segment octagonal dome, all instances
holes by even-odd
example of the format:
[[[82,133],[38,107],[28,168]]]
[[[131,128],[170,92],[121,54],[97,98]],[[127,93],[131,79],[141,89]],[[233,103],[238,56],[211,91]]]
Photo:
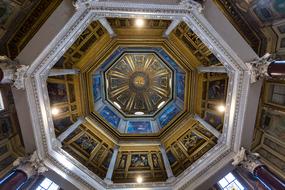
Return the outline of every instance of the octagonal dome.
[[[249,77],[244,76],[244,68],[237,55],[232,52],[224,41],[215,33],[208,32],[212,27],[195,8],[190,10],[186,5],[171,5],[168,9],[161,12],[164,8],[159,6],[146,6],[142,9],[139,4],[131,4],[126,7],[121,3],[93,1],[80,7],[70,23],[45,51],[48,56],[41,56],[38,60],[39,64],[33,67],[27,83],[33,93],[29,103],[36,106],[31,110],[39,110],[39,119],[33,118],[35,133],[45,138],[36,138],[42,156],[59,168],[61,173],[66,171],[83,184],[79,189],[120,189],[124,188],[135,189],[141,187],[153,189],[172,187],[176,189],[192,188],[199,180],[207,178],[221,166],[229,163],[232,158],[233,149],[237,149],[240,144],[244,125],[241,120],[244,116],[245,100],[248,93],[247,88]],[[152,116],[127,117],[107,99],[105,74],[122,55],[130,52],[143,53],[147,52],[155,54],[173,70],[172,78],[173,84],[172,99]],[[56,139],[69,124],[66,118],[66,112],[70,113],[70,117],[74,123],[79,116],[84,116],[85,120],[68,138],[64,139],[63,146],[59,147]],[[56,62],[55,68],[62,64],[61,69],[78,68],[81,72],[70,81],[70,76],[58,76],[48,77],[48,85],[43,85],[50,70]],[[220,66],[225,65],[225,73],[197,73],[197,67],[211,65]],[[103,180],[107,175],[111,157],[117,152],[113,176],[114,184],[108,184]],[[173,20],[173,16],[182,22],[170,34],[168,38],[163,37],[164,31],[171,25],[169,21],[157,20],[162,19]],[[139,30],[134,28],[133,19],[142,15],[146,15],[146,25]],[[175,177],[174,181],[170,182],[166,181],[166,167],[163,161],[167,159]],[[135,175],[144,175],[144,183],[137,185],[133,184]],[[100,19],[103,13],[110,18],[106,18],[110,25],[104,29],[99,22],[107,23]],[[218,104],[225,104],[225,114],[217,113],[215,109]],[[51,109],[54,105],[63,112],[52,118]],[[111,26],[117,36],[109,35],[107,31]],[[150,161],[145,164],[138,164],[146,158]],[[62,95],[66,92],[71,95],[68,98]],[[50,106],[46,92],[50,93]],[[66,110],[66,101],[70,102]],[[201,122],[203,118],[205,127]],[[70,93],[75,88],[74,94]],[[123,19],[117,17],[128,17]],[[113,10],[117,6],[118,10]],[[161,155],[165,155],[164,160]]]
[[[125,47],[119,46],[116,50],[111,53],[105,61],[99,63],[99,67],[92,71],[92,86],[94,105],[94,113],[103,118],[105,122],[114,128],[123,133],[139,134],[146,133],[153,133],[157,132],[162,128],[169,124],[173,118],[183,112],[184,108],[185,84],[185,80],[186,72],[160,47]]]
[[[154,116],[172,97],[172,81],[173,75],[171,69],[157,56],[153,53],[139,53],[134,52],[130,53],[125,53],[105,72],[105,80],[107,99],[112,104],[119,109],[124,116]]]

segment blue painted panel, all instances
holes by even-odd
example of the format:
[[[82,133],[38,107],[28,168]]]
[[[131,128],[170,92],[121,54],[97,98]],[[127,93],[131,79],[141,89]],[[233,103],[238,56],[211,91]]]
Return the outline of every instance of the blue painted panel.
[[[114,60],[118,58],[123,52],[124,51],[127,49],[123,48],[117,48],[119,49],[115,49],[117,50],[111,54],[107,59],[100,67],[100,69],[101,69],[105,70],[108,65],[109,67],[109,64],[114,62]]]
[[[100,115],[114,127],[117,128],[119,124],[120,120],[120,117],[115,114],[111,109],[106,106],[101,110]]]
[[[151,125],[149,121],[132,121],[128,122],[127,134],[128,133],[147,133],[152,132],[151,127]]]
[[[178,98],[180,98],[183,102],[184,100],[185,84],[185,75],[181,74],[177,74],[176,79],[176,93]]]
[[[157,53],[159,54],[161,58],[163,58],[164,61],[174,69],[175,69],[176,72],[179,72],[184,73],[182,70],[170,56],[162,49],[160,49]]]
[[[93,93],[94,101],[96,102],[100,99],[102,95],[101,94],[101,79],[100,75],[95,75],[91,76],[93,77]]]
[[[159,118],[159,122],[161,126],[162,127],[163,127],[169,123],[176,115],[177,114],[178,114],[180,110],[174,105],[176,104],[173,104],[167,108],[159,117],[158,120]]]

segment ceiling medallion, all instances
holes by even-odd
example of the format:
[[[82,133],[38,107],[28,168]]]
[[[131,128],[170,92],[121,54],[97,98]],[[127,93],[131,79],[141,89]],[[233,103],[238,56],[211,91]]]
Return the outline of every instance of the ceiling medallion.
[[[126,116],[153,116],[156,112],[162,108],[161,103],[164,102],[168,102],[172,97],[173,90],[172,85],[173,72],[156,54],[148,52],[130,52],[128,53],[124,53],[105,73],[106,87],[107,98],[111,104],[115,104],[119,111]],[[142,114],[135,114],[137,113],[144,113]]]

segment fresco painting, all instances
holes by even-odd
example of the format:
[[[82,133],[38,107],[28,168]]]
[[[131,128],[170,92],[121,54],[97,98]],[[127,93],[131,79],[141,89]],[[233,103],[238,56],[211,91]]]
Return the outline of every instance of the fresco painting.
[[[61,132],[65,131],[69,126],[73,124],[73,123],[70,119],[70,117],[63,117],[65,118],[61,118],[59,119],[53,120],[54,124],[54,127]]]
[[[0,118],[0,140],[1,140],[8,137],[12,134],[13,130],[12,122],[10,117],[8,116],[6,117],[4,117]]]
[[[117,128],[119,124],[120,120],[120,117],[115,114],[111,109],[106,106],[100,111],[100,115],[106,120],[114,127]]]
[[[221,116],[219,116],[209,112],[206,112],[205,115],[204,120],[206,121],[210,124],[216,128],[217,127],[222,124],[222,120]]]
[[[161,127],[163,127],[168,124],[170,120],[171,120],[178,114],[180,110],[177,108],[175,104],[171,104],[171,106],[170,106],[159,116],[159,120]]]
[[[75,93],[74,84],[68,84],[69,92],[69,101],[72,103],[76,101]]]
[[[93,91],[94,101],[97,102],[101,97],[101,80],[100,75],[93,75]]]
[[[102,164],[103,164],[103,166],[107,169],[109,166],[112,156],[113,152],[109,150],[108,154],[107,155]]]
[[[149,167],[148,158],[147,154],[132,154],[131,158],[131,162],[130,167],[137,168],[145,167]]]
[[[176,159],[171,150],[168,150],[170,151],[166,151],[168,152],[166,153],[169,161],[171,166],[172,165],[176,162]]]
[[[181,73],[177,74],[176,80],[177,86],[176,84],[176,89],[177,97],[181,99],[183,101],[184,101],[185,83],[185,75],[183,74],[179,74]]]
[[[118,169],[124,169],[126,167],[127,157],[129,155],[125,154],[122,154],[119,162]]]
[[[208,95],[208,99],[223,99],[225,96],[225,80],[214,80],[216,81],[211,81],[209,82]]]
[[[262,22],[265,24],[268,24],[281,19],[284,18],[285,18],[285,1],[283,0],[274,0],[270,1],[255,1],[257,2],[253,8],[253,11],[260,20]]]
[[[50,98],[50,102],[51,104],[67,102],[68,98],[67,100],[67,95],[66,86],[65,84],[55,83],[47,83],[48,93]]]
[[[194,149],[202,143],[205,142],[202,138],[193,132],[190,132],[181,139],[181,142],[185,148],[188,152],[193,152],[193,148]]]
[[[152,154],[152,159],[153,167],[157,169],[161,168],[160,167],[159,160],[157,154]]]
[[[148,133],[152,132],[151,125],[150,121],[130,121],[129,123],[128,121],[127,133]]]
[[[74,142],[77,144],[84,150],[90,154],[92,151],[97,145],[98,144],[93,138],[86,134],[83,135]]]

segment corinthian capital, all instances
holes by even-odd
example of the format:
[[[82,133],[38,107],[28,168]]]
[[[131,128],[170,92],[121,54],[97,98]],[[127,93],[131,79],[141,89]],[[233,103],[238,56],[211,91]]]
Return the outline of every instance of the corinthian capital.
[[[20,65],[17,61],[14,61],[9,58],[6,56],[0,56],[0,68],[2,75],[0,81],[2,83],[13,83],[13,86],[17,88],[18,89],[23,89],[24,87],[24,83],[26,74],[26,70],[27,72],[29,66],[24,65]]]
[[[252,153],[246,150],[242,147],[241,149],[236,155],[233,159],[232,165],[233,164],[235,166],[240,166],[246,169],[250,172],[253,173],[254,169],[259,166],[262,165],[263,165],[259,160],[260,157],[258,153]]]
[[[13,162],[13,166],[17,166],[17,169],[22,171],[26,173],[28,177],[28,178],[34,175],[40,174],[45,172],[48,170],[38,156],[37,152],[35,151],[32,155],[25,157],[20,157]]]
[[[23,65],[19,65],[16,70],[15,74],[14,83],[13,85],[18,89],[22,89],[25,88],[24,82],[25,82],[26,73],[29,67],[30,66]]]
[[[203,4],[204,0],[181,0],[179,4],[180,5],[181,5],[186,8],[192,10],[199,10],[197,11],[201,13],[203,9],[202,2]]]
[[[97,2],[100,0],[73,0],[73,6],[77,9],[78,9],[82,6],[87,6],[92,2]]]
[[[253,83],[260,79],[261,78],[267,77],[269,76],[267,72],[268,71],[268,67],[272,61],[270,58],[270,54],[268,53],[267,53],[262,57],[247,63],[245,64],[249,67],[251,76],[251,83]]]

